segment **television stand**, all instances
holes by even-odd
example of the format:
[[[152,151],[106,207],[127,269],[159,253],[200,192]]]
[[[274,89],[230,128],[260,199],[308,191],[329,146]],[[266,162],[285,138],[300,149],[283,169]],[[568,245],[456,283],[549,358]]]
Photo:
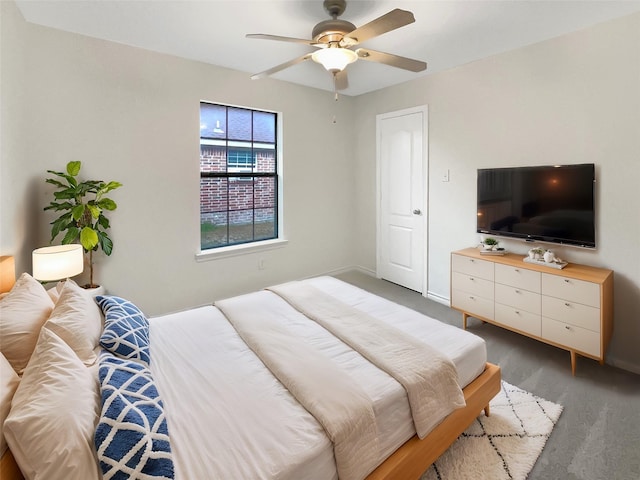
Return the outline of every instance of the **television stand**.
[[[469,316],[570,351],[572,375],[576,375],[576,355],[594,359],[604,364],[605,354],[613,332],[613,271],[579,264],[568,264],[563,270],[523,262],[523,255],[509,253],[502,256],[483,256],[473,247],[451,253],[451,307],[462,312],[464,330]]]

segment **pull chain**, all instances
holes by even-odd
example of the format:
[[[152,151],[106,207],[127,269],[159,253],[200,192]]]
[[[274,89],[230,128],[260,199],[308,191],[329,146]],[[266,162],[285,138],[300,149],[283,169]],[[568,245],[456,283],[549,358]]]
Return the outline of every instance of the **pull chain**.
[[[337,72],[333,72],[333,76],[334,94],[334,101],[337,102],[338,100],[337,81]],[[337,123],[336,115],[334,114],[333,116],[332,123],[335,124]]]

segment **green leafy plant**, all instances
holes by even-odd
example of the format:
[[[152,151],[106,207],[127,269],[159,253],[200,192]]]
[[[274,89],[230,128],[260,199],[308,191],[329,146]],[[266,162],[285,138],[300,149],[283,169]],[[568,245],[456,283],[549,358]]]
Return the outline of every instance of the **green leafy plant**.
[[[113,248],[113,243],[106,231],[110,226],[110,222],[103,212],[116,210],[117,203],[105,195],[123,185],[119,182],[111,181],[93,180],[79,181],[78,177],[81,167],[81,161],[70,161],[66,167],[66,172],[47,170],[47,173],[54,175],[59,178],[47,178],[45,182],[58,187],[54,194],[54,200],[43,210],[51,210],[64,213],[52,222],[51,243],[61,233],[65,232],[61,244],[67,244],[79,242],[83,247],[84,251],[89,253],[90,281],[88,287],[95,287],[93,280],[93,252],[100,248],[107,256],[111,255]]]
[[[495,239],[490,237],[488,237],[484,239],[483,244],[486,245],[493,246],[498,245],[499,241]]]

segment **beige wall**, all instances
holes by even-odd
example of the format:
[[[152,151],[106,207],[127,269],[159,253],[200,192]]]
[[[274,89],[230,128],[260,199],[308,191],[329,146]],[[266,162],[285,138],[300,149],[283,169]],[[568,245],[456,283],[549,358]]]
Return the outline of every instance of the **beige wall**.
[[[355,117],[357,144],[358,196],[357,237],[374,239],[376,230],[375,193],[375,115],[426,103],[429,110],[429,182],[428,291],[435,298],[449,299],[449,253],[453,250],[476,245],[481,237],[475,233],[476,168],[544,164],[595,163],[597,180],[597,251],[566,247],[554,248],[566,260],[610,268],[615,271],[615,330],[608,361],[640,373],[640,350],[637,346],[640,335],[640,252],[640,69],[640,15],[636,14],[555,39],[468,64],[458,68],[355,98]],[[356,265],[375,270],[375,243],[364,243],[357,253]],[[504,241],[509,250],[525,253],[530,245],[519,241]],[[440,182],[441,174],[450,169],[450,183]]]
[[[82,160],[84,172],[94,178],[120,181],[126,185],[112,195],[120,207],[112,216],[113,256],[98,258],[97,279],[113,293],[129,297],[151,315],[199,304],[280,281],[357,266],[375,272],[375,114],[426,104],[429,109],[429,294],[445,301],[449,296],[449,251],[478,243],[475,231],[475,177],[477,167],[590,162],[597,164],[598,248],[595,252],[566,247],[556,249],[562,258],[615,269],[615,330],[608,361],[640,373],[640,321],[640,256],[637,252],[640,235],[640,88],[640,15],[634,15],[377,92],[335,102],[329,93],[272,80],[251,81],[242,73],[32,25],[25,22],[12,2],[2,2],[1,36],[0,253],[17,255],[17,270],[31,271],[30,250],[48,243],[50,217],[42,211],[51,194],[44,182],[46,169],[62,169],[69,160]],[[201,99],[283,112],[284,121],[285,223],[288,245],[280,249],[200,263],[193,258],[198,248],[198,104]],[[511,251],[526,252],[526,243],[504,242]],[[450,170],[451,182],[439,182],[441,172]],[[266,269],[257,269],[262,258]],[[330,122],[335,113],[339,123]]]
[[[1,253],[17,255],[17,271],[31,271],[31,249],[48,244],[52,215],[42,210],[51,198],[51,189],[44,183],[47,169],[62,170],[70,159],[83,161],[82,173],[89,177],[122,182],[125,186],[112,194],[119,208],[110,215],[114,248],[112,256],[97,255],[96,279],[112,293],[129,297],[150,315],[175,310],[287,280],[331,271],[351,265],[353,240],[353,171],[348,166],[354,154],[350,139],[353,99],[346,97],[335,103],[332,93],[272,80],[251,81],[247,74],[25,23],[13,2],[2,2],[2,160],[0,174]],[[283,248],[200,263],[194,259],[199,246],[199,100],[218,102],[282,112],[284,123],[284,226],[288,244]],[[257,268],[261,259],[265,269]],[[331,123],[335,113],[338,124]]]

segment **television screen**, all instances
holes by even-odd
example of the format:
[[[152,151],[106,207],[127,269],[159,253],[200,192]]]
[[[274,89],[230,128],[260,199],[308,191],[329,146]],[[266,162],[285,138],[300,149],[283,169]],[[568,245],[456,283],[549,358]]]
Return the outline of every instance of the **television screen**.
[[[595,248],[595,206],[594,196],[595,168],[594,164],[577,164],[573,165],[479,169],[477,179],[477,232],[487,234]]]

